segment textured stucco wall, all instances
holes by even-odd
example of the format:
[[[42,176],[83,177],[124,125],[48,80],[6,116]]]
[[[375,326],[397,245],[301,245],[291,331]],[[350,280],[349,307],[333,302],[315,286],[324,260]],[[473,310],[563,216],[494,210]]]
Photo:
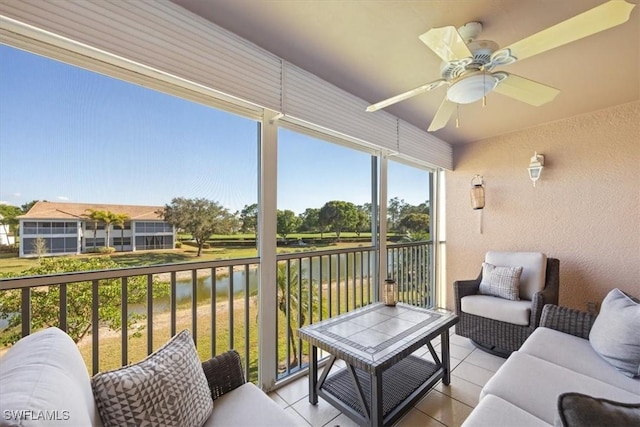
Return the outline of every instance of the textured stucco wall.
[[[446,287],[448,308],[454,309],[452,284],[454,280],[475,278],[479,271],[486,250],[522,251],[539,251],[560,259],[560,305],[586,310],[586,302],[593,301],[599,304],[609,290],[616,287],[640,297],[640,101],[627,104],[454,148],[454,171],[446,173]],[[471,210],[469,193],[470,181],[475,174],[483,174],[485,181],[486,207],[482,212]],[[534,151],[545,155],[545,167],[535,189],[529,179],[526,168]]]

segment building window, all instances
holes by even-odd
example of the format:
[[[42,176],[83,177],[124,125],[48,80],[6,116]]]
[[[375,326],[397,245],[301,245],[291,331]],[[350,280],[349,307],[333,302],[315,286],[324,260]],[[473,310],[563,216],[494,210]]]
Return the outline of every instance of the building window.
[[[39,237],[44,240],[44,254],[48,254],[77,253],[77,239],[74,237]],[[37,254],[36,247],[36,242],[37,238],[25,237],[22,240],[23,249],[25,255],[33,255]]]
[[[136,250],[159,249],[172,249],[174,244],[173,241],[173,236],[136,236],[135,240],[136,244]]]
[[[119,237],[115,237],[111,240],[113,240],[113,246],[117,248],[121,246],[130,246],[131,244],[131,237],[122,237],[124,238]]]
[[[87,249],[95,247],[104,247],[105,245],[105,238],[86,238],[85,241],[85,246]]]
[[[169,224],[165,222],[135,222],[135,229],[136,233],[173,233],[173,227]]]

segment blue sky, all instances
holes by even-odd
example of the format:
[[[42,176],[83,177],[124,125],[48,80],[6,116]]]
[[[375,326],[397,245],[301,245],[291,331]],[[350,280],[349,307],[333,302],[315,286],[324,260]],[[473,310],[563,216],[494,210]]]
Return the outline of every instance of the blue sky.
[[[149,205],[165,205],[174,197],[202,197],[214,200],[234,211],[257,201],[257,123],[251,120],[22,51],[0,44],[0,202],[19,206],[32,200]],[[370,202],[370,156],[365,153],[281,129],[279,133],[278,208],[301,212],[308,207],[320,207],[328,200],[346,200],[358,204]],[[389,170],[389,197],[396,196],[413,205],[428,199],[427,172],[390,161]]]

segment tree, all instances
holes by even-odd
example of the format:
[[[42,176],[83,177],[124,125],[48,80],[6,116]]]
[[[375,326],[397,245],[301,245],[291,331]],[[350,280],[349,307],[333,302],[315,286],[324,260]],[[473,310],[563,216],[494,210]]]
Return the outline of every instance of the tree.
[[[319,219],[319,208],[307,208],[303,213],[298,216],[301,220],[300,231],[311,232],[318,231],[320,230]]]
[[[397,196],[393,198],[388,201],[387,216],[389,220],[389,230],[396,230],[397,228],[400,215],[402,208],[405,204],[404,200],[400,200]]]
[[[122,213],[120,214],[116,214],[113,220],[114,225],[119,227],[121,231],[121,251],[124,251],[124,240],[123,240],[125,224],[130,218],[126,213]]]
[[[360,206],[356,206],[356,212],[355,227],[354,231],[355,231],[358,237],[360,237],[361,232],[371,230],[371,214],[370,209],[363,205],[358,205]]]
[[[4,204],[0,204],[0,226],[4,227],[8,235],[10,231],[13,231],[15,236],[16,234],[17,236],[19,227],[18,228],[19,221],[16,217],[24,213],[21,209],[15,206]]]
[[[173,198],[170,205],[165,205],[164,209],[159,210],[157,213],[163,216],[164,220],[175,227],[191,234],[193,238],[198,246],[197,256],[200,256],[204,243],[209,239],[212,234],[230,234],[235,224],[235,217],[225,208],[216,202],[202,198],[195,198],[191,199],[183,198]]]
[[[245,205],[240,213],[240,218],[241,226],[240,231],[243,233],[248,233],[253,232],[257,240],[258,226],[258,205],[254,203],[250,205]]]
[[[428,214],[422,213],[409,213],[401,218],[399,225],[403,229],[413,233],[429,233],[430,218]]]
[[[33,200],[29,202],[22,205],[21,205],[20,209],[21,209],[23,213],[27,213],[39,200]],[[44,200],[45,202],[47,201],[45,200]]]
[[[336,233],[337,240],[339,241],[341,232],[345,230],[351,230],[355,229],[357,213],[356,207],[353,203],[344,201],[329,201],[321,208],[319,213],[320,223],[327,226]]]
[[[300,217],[299,219],[294,212],[290,210],[277,210],[277,232],[285,241],[288,235],[297,231],[301,223]]]
[[[96,252],[96,236],[97,232],[98,224],[101,221],[105,214],[105,212],[100,210],[91,209],[87,209],[84,216],[92,222],[93,228],[93,251]]]
[[[294,265],[289,265],[285,262],[279,262],[277,265],[278,308],[284,315],[287,320],[287,324],[289,341],[293,351],[293,359],[289,366],[296,367],[298,363],[296,340],[293,334],[293,325],[294,319],[300,319],[299,327],[303,326],[306,322],[306,314],[309,310],[309,283],[308,279],[299,279],[299,273],[298,268]],[[312,289],[312,308],[316,309],[317,293],[314,286]]]
[[[86,281],[67,285],[67,333],[77,343],[92,329],[92,281]],[[101,256],[82,259],[67,257],[59,257],[43,258],[38,266],[19,273],[0,275],[0,277],[48,275],[59,273],[83,271],[111,270],[122,266],[109,258]],[[60,286],[32,287],[31,294],[31,326],[35,330],[58,325],[60,297]],[[105,326],[112,330],[120,330],[122,325],[121,312],[121,279],[101,279],[98,288],[98,316],[101,326]],[[11,344],[21,338],[21,290],[15,289],[0,292],[0,318],[7,320],[8,325],[0,334],[0,343]],[[127,288],[127,303],[132,304],[145,303],[147,294],[147,283],[146,276],[128,277]],[[128,328],[137,334],[144,327],[137,322],[145,316],[131,311],[127,320]],[[153,297],[158,298],[168,295],[170,287],[166,284],[153,283]]]
[[[47,243],[45,239],[41,237],[37,237],[33,242],[32,244],[34,253],[36,254],[38,259],[40,259],[45,255],[48,253]]]
[[[105,245],[107,248],[111,246],[110,243],[110,234],[111,224],[116,222],[118,215],[110,211],[102,211],[101,220],[105,225],[106,239],[106,243]]]

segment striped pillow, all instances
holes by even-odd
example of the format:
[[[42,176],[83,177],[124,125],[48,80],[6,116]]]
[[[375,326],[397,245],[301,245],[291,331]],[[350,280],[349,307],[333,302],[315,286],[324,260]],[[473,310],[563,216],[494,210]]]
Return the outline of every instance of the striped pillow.
[[[519,280],[522,273],[523,267],[511,267],[497,266],[487,263],[483,263],[482,278],[479,288],[479,293],[485,295],[489,295],[512,300],[519,300]]]

